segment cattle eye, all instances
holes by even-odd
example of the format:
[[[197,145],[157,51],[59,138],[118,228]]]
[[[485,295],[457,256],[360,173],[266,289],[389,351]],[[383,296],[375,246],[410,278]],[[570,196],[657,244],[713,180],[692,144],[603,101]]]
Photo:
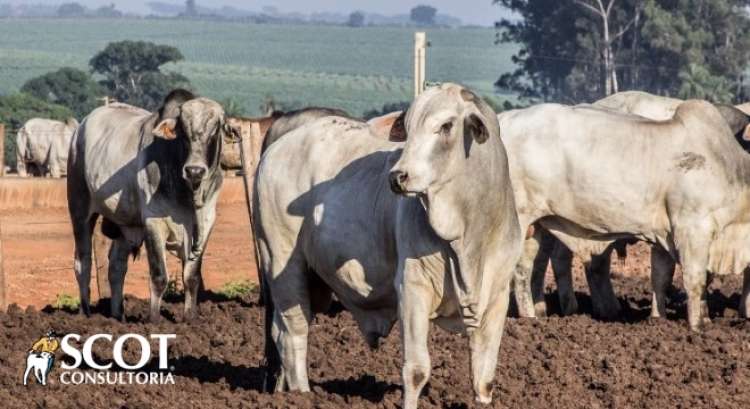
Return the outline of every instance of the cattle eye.
[[[446,123],[442,125],[440,129],[440,133],[445,136],[446,136],[450,135],[451,129],[452,131],[453,123],[451,122],[446,122]]]

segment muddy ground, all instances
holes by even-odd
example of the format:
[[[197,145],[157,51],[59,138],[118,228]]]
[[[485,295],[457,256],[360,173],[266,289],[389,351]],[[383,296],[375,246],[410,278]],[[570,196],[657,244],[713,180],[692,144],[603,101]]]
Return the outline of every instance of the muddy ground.
[[[9,210],[0,211],[0,217],[4,262],[7,283],[8,304],[17,303],[23,308],[30,304],[41,308],[55,300],[58,295],[79,296],[73,268],[74,241],[67,208],[43,208],[41,209]],[[257,276],[250,239],[247,211],[243,203],[221,204],[217,208],[217,220],[204,256],[203,275],[206,288],[217,290],[227,283],[248,280],[255,281]],[[125,292],[140,298],[149,297],[148,265],[144,249],[139,259],[130,261],[125,283]],[[168,256],[168,265],[170,276],[180,282],[181,278],[179,261],[176,257]],[[92,283],[92,297],[97,300],[97,289],[95,279]]]
[[[396,329],[378,350],[371,351],[363,341],[350,315],[344,310],[317,317],[310,333],[309,370],[313,393],[288,393],[271,395],[260,392],[262,381],[262,309],[255,304],[257,294],[248,294],[240,300],[227,300],[214,296],[200,304],[200,317],[195,324],[180,323],[181,303],[166,303],[163,324],[145,324],[147,302],[131,298],[126,301],[127,323],[119,323],[97,314],[88,319],[65,311],[11,308],[7,314],[0,314],[0,401],[3,408],[115,408],[226,408],[392,408],[400,406],[401,394],[399,335]],[[576,281],[582,313],[571,317],[554,316],[542,320],[509,318],[501,349],[492,408],[750,408],[750,322],[736,317],[741,281],[738,277],[713,281],[709,301],[713,322],[700,334],[689,333],[685,319],[683,291],[673,291],[669,309],[669,319],[653,321],[648,319],[649,283],[642,273],[649,259],[642,246],[624,263],[613,264],[615,289],[626,309],[619,322],[599,322],[590,318],[590,300],[578,273]],[[58,379],[61,370],[56,363],[49,386],[21,385],[26,349],[50,327],[61,333],[177,333],[170,349],[169,364],[174,368],[175,384],[158,386],[62,385]],[[430,340],[433,374],[420,402],[423,408],[475,408],[470,382],[467,339],[432,327]],[[101,346],[95,347],[96,359],[107,362],[112,353]],[[554,312],[556,305],[554,292],[547,297]],[[125,352],[132,362],[137,346]]]

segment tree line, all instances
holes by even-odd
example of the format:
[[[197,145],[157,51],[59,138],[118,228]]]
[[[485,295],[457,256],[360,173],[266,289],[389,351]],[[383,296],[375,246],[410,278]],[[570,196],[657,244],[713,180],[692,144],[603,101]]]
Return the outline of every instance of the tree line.
[[[750,18],[748,14],[749,0],[493,0],[494,3],[511,11],[519,18],[506,18],[496,23],[498,43],[516,43],[522,46],[512,58],[518,69],[500,76],[496,83],[497,88],[517,93],[525,102],[552,101],[571,103],[592,101],[622,90],[636,89],[673,97],[706,99],[717,102],[745,102],[750,96],[750,86],[745,79],[750,55]]]
[[[140,41],[121,41],[111,43],[89,60],[90,71],[67,67],[30,79],[22,85],[20,92],[0,97],[0,121],[6,125],[5,146],[5,164],[15,167],[15,135],[12,131],[19,129],[27,120],[36,117],[64,120],[70,117],[81,119],[103,102],[105,97],[150,110],[158,108],[164,97],[174,88],[191,88],[188,79],[179,73],[161,70],[164,64],[180,61],[184,58],[180,51],[175,47]]]

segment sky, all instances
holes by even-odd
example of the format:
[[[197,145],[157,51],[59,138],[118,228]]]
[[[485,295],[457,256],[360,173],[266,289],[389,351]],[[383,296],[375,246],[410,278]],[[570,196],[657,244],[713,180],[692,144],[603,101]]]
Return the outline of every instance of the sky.
[[[420,4],[427,4],[437,8],[438,12],[451,15],[459,18],[466,24],[475,24],[489,26],[506,14],[500,7],[492,4],[492,0],[243,0],[221,0],[207,1],[195,0],[199,5],[214,8],[226,5],[255,11],[259,11],[265,6],[273,6],[284,12],[326,12],[347,13],[358,10],[389,15],[394,14],[405,14],[414,6]],[[80,3],[89,7],[97,7],[113,3],[121,10],[142,13],[149,12],[146,4],[150,0],[76,0]],[[0,0],[0,3],[31,3],[60,4],[71,0]],[[172,0],[158,0],[165,2],[182,4],[184,1]]]

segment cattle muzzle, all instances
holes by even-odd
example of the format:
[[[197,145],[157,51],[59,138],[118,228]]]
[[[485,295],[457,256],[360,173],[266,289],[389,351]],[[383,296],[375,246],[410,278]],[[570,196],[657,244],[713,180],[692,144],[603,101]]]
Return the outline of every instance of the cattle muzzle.
[[[202,166],[185,166],[184,170],[185,178],[188,182],[193,190],[197,190],[200,186],[207,172],[206,167]]]
[[[393,192],[397,194],[406,194],[406,183],[408,180],[408,173],[398,170],[394,170],[390,172],[389,177],[390,187]]]

